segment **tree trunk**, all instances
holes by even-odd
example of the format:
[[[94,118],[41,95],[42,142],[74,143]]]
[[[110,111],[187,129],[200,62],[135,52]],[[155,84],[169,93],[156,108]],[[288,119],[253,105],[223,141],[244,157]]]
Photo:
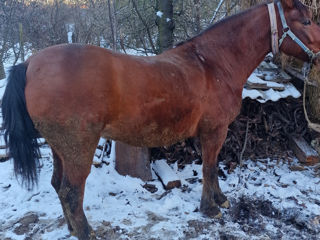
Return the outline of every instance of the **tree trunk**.
[[[115,52],[117,49],[117,23],[116,19],[115,12],[114,0],[108,0],[108,4],[109,18],[111,30],[112,38],[112,48]]]
[[[0,58],[0,79],[4,79],[6,76],[5,72],[2,58]]]
[[[23,27],[22,23],[19,23],[19,39],[20,53],[21,61],[24,62],[25,60],[24,44],[23,33]]]
[[[194,0],[194,10],[195,26],[195,34],[199,34],[201,32],[201,28],[200,11],[200,0]]]
[[[149,27],[146,21],[143,17],[141,13],[138,8],[137,4],[135,0],[131,0],[134,9],[143,25],[144,25],[147,35],[148,40],[153,53],[156,54],[157,52],[157,50],[154,45],[152,35]],[[141,38],[141,42],[144,46],[144,49],[147,50],[147,48],[144,42],[143,38]]]
[[[158,7],[157,16],[157,20],[156,20],[158,28],[158,41],[159,53],[163,52],[165,50],[169,49],[173,47],[173,32],[175,25],[174,26],[173,15],[173,0],[158,0],[157,3]]]

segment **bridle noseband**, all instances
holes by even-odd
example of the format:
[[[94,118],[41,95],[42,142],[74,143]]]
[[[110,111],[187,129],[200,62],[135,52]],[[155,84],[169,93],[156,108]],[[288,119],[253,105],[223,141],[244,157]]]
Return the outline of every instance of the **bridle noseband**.
[[[320,56],[320,51],[316,53],[315,53],[306,46],[291,30],[287,23],[285,18],[283,9],[280,1],[277,1],[277,4],[280,17],[282,25],[282,32],[283,32],[282,36],[278,42],[278,36],[277,23],[275,11],[274,2],[268,4],[268,8],[270,20],[271,28],[271,29],[272,51],[274,55],[279,53],[279,49],[281,46],[285,38],[288,36],[301,47],[304,51],[309,57],[310,64],[311,63],[312,63],[314,59]]]

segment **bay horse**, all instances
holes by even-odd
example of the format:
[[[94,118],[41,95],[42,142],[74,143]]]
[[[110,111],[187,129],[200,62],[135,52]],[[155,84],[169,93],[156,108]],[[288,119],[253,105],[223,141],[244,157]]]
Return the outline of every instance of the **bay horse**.
[[[70,232],[81,240],[95,239],[94,232],[88,223],[83,210],[83,199],[86,179],[90,172],[94,152],[100,136],[138,146],[154,147],[168,145],[190,137],[199,136],[202,146],[203,168],[203,188],[200,206],[201,212],[210,217],[221,217],[219,207],[228,207],[229,203],[219,187],[217,171],[217,156],[226,137],[228,126],[239,113],[242,99],[242,89],[248,77],[271,49],[271,45],[278,45],[271,39],[282,37],[280,51],[305,61],[318,61],[314,52],[320,51],[320,28],[311,19],[311,14],[308,8],[297,0],[282,0],[273,5],[275,18],[269,17],[268,5],[262,4],[221,21],[210,27],[199,35],[174,48],[156,56],[147,57],[126,55],[93,46],[74,44],[58,45],[47,48],[30,57],[27,61],[11,68],[2,104],[6,142],[14,162],[15,174],[21,175],[26,185],[32,187],[37,181],[37,168],[40,155],[36,137],[43,136],[52,148],[54,165],[52,184],[58,194]],[[276,22],[275,29],[271,30],[270,18]],[[299,39],[299,43],[289,34],[289,30]]]

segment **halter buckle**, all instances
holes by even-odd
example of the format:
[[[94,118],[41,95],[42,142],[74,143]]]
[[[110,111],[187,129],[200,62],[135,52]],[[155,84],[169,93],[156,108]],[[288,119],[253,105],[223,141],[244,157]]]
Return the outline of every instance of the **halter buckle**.
[[[284,35],[285,34],[290,30],[290,29],[291,28],[287,27],[282,29]]]

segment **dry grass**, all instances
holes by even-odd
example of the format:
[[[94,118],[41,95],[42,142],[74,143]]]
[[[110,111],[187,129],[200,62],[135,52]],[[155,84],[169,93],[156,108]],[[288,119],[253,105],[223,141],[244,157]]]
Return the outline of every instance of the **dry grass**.
[[[310,80],[317,83],[318,87],[313,86],[311,85],[307,85],[306,90],[306,109],[308,114],[311,121],[316,123],[320,123],[320,71],[314,67],[313,68],[309,76]]]

